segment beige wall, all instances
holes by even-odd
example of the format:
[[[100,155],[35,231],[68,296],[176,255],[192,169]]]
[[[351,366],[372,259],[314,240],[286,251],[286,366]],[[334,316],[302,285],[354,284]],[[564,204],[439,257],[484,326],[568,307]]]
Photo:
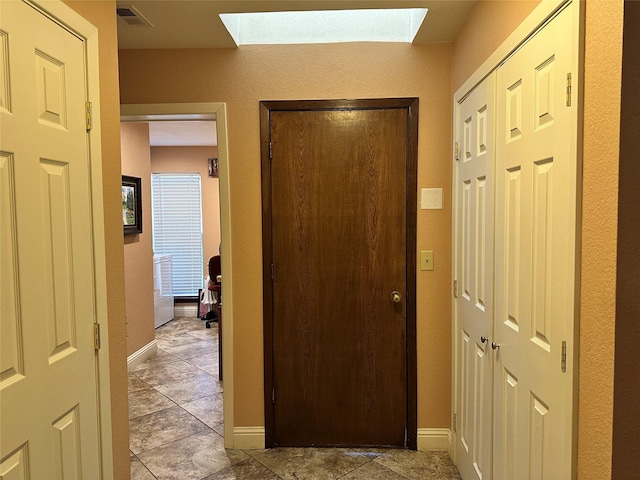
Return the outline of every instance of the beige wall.
[[[586,4],[585,45],[583,188],[583,208],[581,277],[580,332],[578,454],[578,474],[581,479],[598,479],[609,478],[611,471],[611,459],[615,323],[618,177],[622,36],[622,1],[590,0]]]
[[[199,173],[201,177],[202,201],[203,249],[204,255],[203,270],[204,276],[208,273],[206,267],[209,258],[219,253],[220,233],[219,178],[208,177],[208,157],[217,157],[217,146],[203,146],[191,147],[151,147],[151,173]]]
[[[513,31],[540,2],[540,0],[480,0],[474,8],[465,23],[462,30],[454,42],[453,91],[455,92],[481,65]]]
[[[129,479],[129,452],[127,378],[126,362],[127,352],[125,317],[124,266],[122,224],[121,211],[116,207],[121,201],[120,130],[118,66],[115,6],[115,1],[111,0],[89,2],[65,0],[67,4],[98,28],[100,56],[99,60],[101,117],[102,165],[106,251],[107,298],[110,364],[110,374],[113,451],[114,455],[114,474],[116,479]]]
[[[227,103],[229,150],[230,199],[231,203],[234,281],[234,331],[238,332],[234,342],[235,422],[237,426],[264,426],[263,391],[261,213],[259,123],[259,100],[281,99],[401,97],[415,96],[420,98],[419,159],[418,187],[443,187],[445,193],[444,210],[418,211],[418,248],[435,250],[436,271],[432,272],[417,272],[418,320],[418,427],[448,428],[450,424],[451,355],[450,348],[451,167],[450,156],[452,116],[451,107],[451,45],[359,44],[336,45],[276,46],[248,46],[237,49],[201,50],[152,50],[120,52],[122,103],[203,102],[218,101]]]
[[[121,123],[121,142],[122,174],[141,178],[142,204],[142,234],[124,236],[125,280],[125,293],[127,328],[127,354],[131,355],[154,340],[155,336],[154,325],[153,264],[151,206],[149,128],[147,123]]]

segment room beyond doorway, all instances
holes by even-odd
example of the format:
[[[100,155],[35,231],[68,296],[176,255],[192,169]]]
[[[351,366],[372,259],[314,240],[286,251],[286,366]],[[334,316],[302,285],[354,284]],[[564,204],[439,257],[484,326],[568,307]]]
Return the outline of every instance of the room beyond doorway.
[[[226,103],[187,103],[185,104],[139,104],[121,105],[121,122],[145,122],[163,120],[216,120],[216,127],[218,154],[220,197],[220,217],[221,243],[225,245],[225,254],[222,259],[222,268],[225,284],[224,294],[225,308],[225,328],[223,341],[224,345],[224,371],[225,385],[223,397],[224,409],[225,447],[233,447],[233,430],[234,426],[233,407],[233,294],[232,280],[234,275],[231,268],[233,252],[230,236],[230,223],[228,163],[226,119]]]

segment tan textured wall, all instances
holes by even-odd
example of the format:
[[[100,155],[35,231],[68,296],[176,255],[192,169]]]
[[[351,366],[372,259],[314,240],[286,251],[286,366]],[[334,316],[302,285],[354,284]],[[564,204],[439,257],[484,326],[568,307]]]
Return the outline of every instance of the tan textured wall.
[[[588,0],[586,4],[585,45],[583,190],[583,208],[581,277],[579,391],[578,458],[578,478],[583,479],[603,479],[611,477],[613,391],[615,319],[618,175],[622,37],[623,2],[607,0]]]
[[[540,0],[480,0],[469,16],[454,44],[453,91],[455,92],[471,75],[498,47],[540,2]]]
[[[137,235],[128,235],[124,237],[125,279],[125,293],[127,328],[127,354],[131,355],[155,339],[154,323],[153,264],[151,206],[149,128],[147,123],[121,123],[121,152],[122,174],[141,178],[142,200],[142,233]]]
[[[261,210],[259,126],[259,100],[394,97],[418,96],[420,101],[419,152],[419,187],[444,187],[444,210],[418,211],[418,248],[435,250],[436,271],[417,273],[418,301],[418,427],[448,428],[450,424],[451,357],[450,346],[451,171],[450,156],[452,113],[451,108],[451,45],[355,44],[283,46],[248,46],[237,49],[165,50],[121,51],[120,58],[122,103],[202,102],[218,101],[227,102],[234,280],[234,363],[235,423],[239,426],[264,426],[263,392]]]
[[[126,361],[127,353],[125,319],[124,262],[121,211],[113,205],[119,205],[121,200],[120,138],[119,95],[116,20],[114,13],[115,1],[111,0],[89,2],[65,0],[68,5],[98,28],[100,56],[99,60],[101,117],[102,165],[106,249],[107,299],[109,322],[109,335],[112,430],[114,461],[114,474],[116,479],[129,479],[128,403]]]
[[[169,173],[200,173],[201,178],[202,200],[203,248],[204,255],[203,270],[204,275],[208,274],[206,266],[209,258],[219,253],[220,234],[219,178],[208,177],[208,157],[217,157],[217,146],[202,146],[198,147],[151,147],[151,173],[164,172]]]
[[[640,464],[637,460],[637,454],[640,450],[640,411],[637,407],[638,388],[640,384],[640,329],[637,324],[640,317],[640,298],[637,277],[640,272],[640,256],[637,250],[637,240],[640,236],[640,198],[637,184],[640,177],[640,164],[637,160],[637,152],[640,148],[640,65],[640,31],[637,27],[640,23],[640,2],[627,0],[624,5],[623,69],[621,120],[619,200],[617,282],[616,317],[616,335],[614,403],[612,478],[640,478]]]

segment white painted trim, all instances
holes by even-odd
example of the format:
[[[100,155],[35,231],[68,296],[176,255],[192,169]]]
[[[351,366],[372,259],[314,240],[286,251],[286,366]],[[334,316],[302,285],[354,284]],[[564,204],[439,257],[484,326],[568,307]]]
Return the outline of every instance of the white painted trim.
[[[101,123],[98,29],[83,17],[60,0],[29,0],[33,5],[83,39],[86,53],[87,98],[92,104],[92,117],[93,127],[88,135],[91,169],[91,200],[93,240],[94,287],[95,322],[100,324],[101,336],[101,346],[97,353],[97,389],[99,417],[101,478],[109,479],[114,477],[113,464],[113,448],[111,410],[109,334],[109,323],[107,299],[106,258],[106,247],[104,225],[103,198]]]
[[[174,319],[185,317],[198,317],[198,304],[192,305],[188,304],[184,305],[176,304],[174,306]]]
[[[508,37],[489,57],[463,84],[454,94],[454,99],[455,103],[459,103],[468,94],[488,75],[494,70],[513,53],[516,49],[548,20],[561,6],[573,0],[542,0],[539,4]]]
[[[417,433],[417,449],[420,451],[438,451],[447,450],[451,456],[452,450],[452,434],[450,429],[446,428],[418,428]]]
[[[132,371],[146,360],[156,355],[157,353],[157,342],[155,339],[150,342],[132,354],[127,358],[127,367],[128,373]]]
[[[234,441],[233,439],[234,448],[239,449],[265,449],[265,427],[235,427],[233,430]]]
[[[219,182],[221,237],[221,242],[226,253],[221,256],[222,263],[221,268],[223,281],[225,286],[222,293],[223,313],[222,312],[223,330],[222,340],[223,350],[223,371],[224,389],[223,393],[225,448],[235,448],[233,431],[235,423],[234,416],[234,381],[233,372],[234,338],[233,271],[232,266],[233,262],[234,246],[232,240],[230,193],[230,181],[228,155],[227,119],[226,104],[222,103],[216,111],[218,147],[218,156],[220,160],[220,178]],[[264,437],[262,442],[264,446]]]
[[[226,448],[242,448],[234,446],[234,399],[233,366],[233,273],[232,269],[233,249],[231,223],[229,167],[228,162],[228,145],[226,103],[215,103],[153,104],[137,104],[121,105],[121,121],[147,121],[170,115],[178,115],[182,118],[215,119],[218,143],[218,153],[220,172],[219,180],[220,190],[220,217],[222,242],[225,253],[222,257],[222,275],[224,283],[223,298],[224,309],[223,314],[224,325],[222,342],[223,346],[223,367],[224,389],[223,395],[224,425],[224,444]]]

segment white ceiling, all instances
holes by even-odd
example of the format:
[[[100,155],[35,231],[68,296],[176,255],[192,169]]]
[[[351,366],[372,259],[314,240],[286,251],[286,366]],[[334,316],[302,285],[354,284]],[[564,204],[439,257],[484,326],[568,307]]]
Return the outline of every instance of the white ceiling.
[[[132,6],[146,18],[153,26],[128,26],[122,19],[118,18],[118,40],[120,49],[161,48],[234,48],[235,44],[219,17],[219,13],[234,13],[245,12],[380,8],[428,8],[428,13],[415,38],[414,43],[449,42],[455,39],[470,12],[478,0],[282,0],[118,0],[117,7]]]
[[[149,124],[150,146],[213,146],[217,145],[216,121],[151,121]]]

